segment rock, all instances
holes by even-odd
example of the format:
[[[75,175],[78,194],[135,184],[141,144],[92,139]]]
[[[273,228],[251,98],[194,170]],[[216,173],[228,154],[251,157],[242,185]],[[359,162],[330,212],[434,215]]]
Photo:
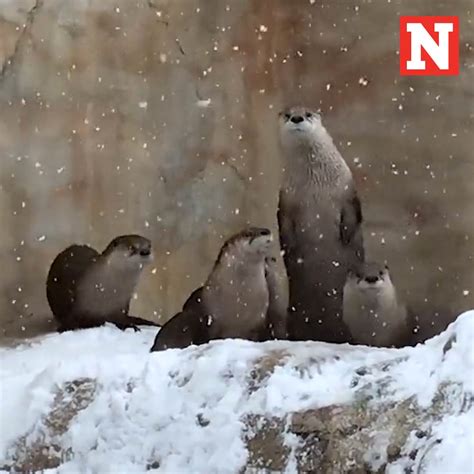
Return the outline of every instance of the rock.
[[[12,455],[13,461],[8,470],[15,472],[37,472],[58,467],[72,455],[71,450],[63,446],[60,439],[68,430],[72,419],[92,402],[96,387],[96,382],[91,379],[77,379],[57,388],[56,395],[50,412],[44,416],[38,428],[19,439],[12,448]]]
[[[299,472],[352,473],[358,472],[371,473],[385,472],[385,468],[399,459],[409,441],[410,436],[418,426],[428,426],[449,413],[451,408],[449,403],[436,404],[428,409],[418,406],[414,399],[410,398],[400,403],[389,404],[372,402],[364,408],[349,406],[333,406],[293,413],[284,418],[249,417],[244,420],[247,427],[247,444],[250,456],[248,464],[252,467],[283,471],[293,456]],[[446,394],[452,390],[452,386],[440,387],[437,398],[446,401]],[[419,447],[414,453],[408,468],[420,461]],[[420,446],[429,445],[432,441],[428,433],[421,438],[426,440]],[[292,436],[296,436],[296,441],[288,442]],[[386,440],[382,445],[380,439]]]

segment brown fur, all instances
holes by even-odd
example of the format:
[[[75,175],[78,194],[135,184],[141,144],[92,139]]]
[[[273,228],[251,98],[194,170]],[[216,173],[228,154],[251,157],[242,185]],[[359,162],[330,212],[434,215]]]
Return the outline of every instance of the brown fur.
[[[346,283],[344,287],[344,298],[343,302],[344,314],[344,319],[350,331],[355,344],[359,344],[378,347],[401,347],[410,343],[413,326],[412,317],[406,307],[400,300],[390,275],[388,267],[374,262],[359,265],[348,273]]]
[[[48,273],[46,289],[48,301],[54,316],[59,324],[59,331],[96,327],[109,321],[122,329],[131,327],[137,330],[136,325],[158,325],[152,322],[128,315],[130,301],[143,267],[151,257],[151,245],[148,239],[134,234],[115,238],[101,254],[91,247],[84,245],[72,245],[60,253],[53,262]]]
[[[192,344],[202,344],[214,339],[239,338],[259,341],[271,338],[272,328],[269,314],[270,296],[266,275],[266,259],[272,234],[267,229],[249,228],[228,239],[221,249],[213,269],[204,286],[194,291],[183,306],[183,310],[167,322],[158,334],[151,350],[156,351],[171,348],[182,348]],[[276,311],[271,313],[274,321],[279,313]]]
[[[270,332],[269,337],[273,339],[287,339],[288,335],[287,328],[287,302],[283,296],[282,286],[282,282],[276,270],[276,259],[273,257],[268,257],[265,261],[265,275],[269,292],[269,305],[267,314]]]
[[[280,117],[280,135],[283,155],[285,160],[283,180],[280,195],[278,215],[280,239],[289,281],[289,305],[288,324],[289,338],[295,340],[319,340],[329,342],[350,342],[350,334],[342,319],[342,296],[345,279],[348,268],[364,258],[364,253],[361,228],[362,218],[361,206],[354,186],[351,171],[339,153],[316,112],[300,107],[294,107],[283,112]]]

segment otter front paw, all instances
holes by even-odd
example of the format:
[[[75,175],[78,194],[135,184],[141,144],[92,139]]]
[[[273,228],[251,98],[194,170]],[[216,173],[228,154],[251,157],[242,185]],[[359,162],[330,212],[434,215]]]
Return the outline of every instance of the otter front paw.
[[[124,331],[125,330],[129,328],[133,329],[136,333],[137,332],[141,331],[139,327],[133,324],[129,323],[117,323],[116,321],[115,326]]]

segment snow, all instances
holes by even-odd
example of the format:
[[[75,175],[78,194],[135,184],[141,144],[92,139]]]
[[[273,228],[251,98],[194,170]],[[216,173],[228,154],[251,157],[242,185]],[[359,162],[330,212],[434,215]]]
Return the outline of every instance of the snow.
[[[181,472],[236,473],[246,464],[247,452],[242,436],[242,417],[247,414],[282,415],[292,411],[353,402],[357,388],[352,383],[357,369],[397,360],[384,372],[373,370],[365,377],[367,381],[391,374],[392,379],[384,397],[397,402],[415,394],[420,405],[429,406],[440,383],[459,382],[463,394],[474,394],[474,310],[463,314],[442,334],[414,348],[394,349],[378,349],[311,342],[270,342],[258,344],[239,340],[216,341],[204,346],[149,354],[156,331],[145,327],[141,332],[121,331],[112,326],[60,334],[52,334],[31,340],[14,347],[0,349],[1,406],[0,433],[0,466],[6,464],[12,443],[21,436],[39,429],[42,415],[48,412],[54,399],[55,389],[66,382],[81,378],[97,379],[98,385],[92,402],[74,418],[63,440],[73,450],[74,458],[49,472],[67,473],[84,472],[145,472],[150,459],[160,459],[160,467],[147,472],[174,473]],[[433,430],[444,442],[430,448],[424,460],[425,473],[456,473],[473,472],[474,412],[471,406],[467,411],[455,411],[434,424]],[[249,374],[259,359],[272,354],[283,360],[256,390],[249,390]],[[403,466],[390,466],[390,473],[403,472]]]

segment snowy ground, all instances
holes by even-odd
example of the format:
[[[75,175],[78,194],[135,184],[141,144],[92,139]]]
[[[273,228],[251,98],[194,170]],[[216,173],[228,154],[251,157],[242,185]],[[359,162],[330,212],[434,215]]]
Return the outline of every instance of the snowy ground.
[[[355,390],[352,383],[356,369],[401,358],[401,362],[389,369],[394,380],[388,397],[399,401],[415,393],[421,406],[429,406],[438,387],[445,382],[459,382],[464,394],[474,394],[474,310],[462,315],[441,335],[415,348],[392,350],[310,343],[271,342],[259,344],[242,341],[216,341],[206,346],[150,354],[149,350],[155,335],[154,329],[144,329],[139,333],[119,331],[113,326],[61,334],[50,334],[16,347],[0,349],[1,404],[0,437],[0,466],[8,464],[12,443],[21,436],[41,429],[42,416],[50,410],[56,388],[68,381],[86,377],[98,380],[94,401],[74,418],[63,440],[72,450],[74,457],[52,472],[128,472],[144,472],[151,458],[160,459],[160,467],[154,472],[175,473],[237,473],[246,463],[247,451],[241,436],[244,414],[266,414],[278,416],[294,411],[353,402]],[[447,415],[432,428],[444,441],[431,449],[424,462],[426,473],[450,473],[473,472],[474,412],[471,408]],[[256,390],[248,390],[248,376],[257,359],[272,352],[285,355],[283,365],[275,368],[264,385]],[[296,368],[306,364],[308,370],[304,378]],[[445,345],[454,336],[452,347],[447,352]],[[201,417],[210,422],[204,426],[196,421]],[[390,472],[403,472],[393,468]]]

